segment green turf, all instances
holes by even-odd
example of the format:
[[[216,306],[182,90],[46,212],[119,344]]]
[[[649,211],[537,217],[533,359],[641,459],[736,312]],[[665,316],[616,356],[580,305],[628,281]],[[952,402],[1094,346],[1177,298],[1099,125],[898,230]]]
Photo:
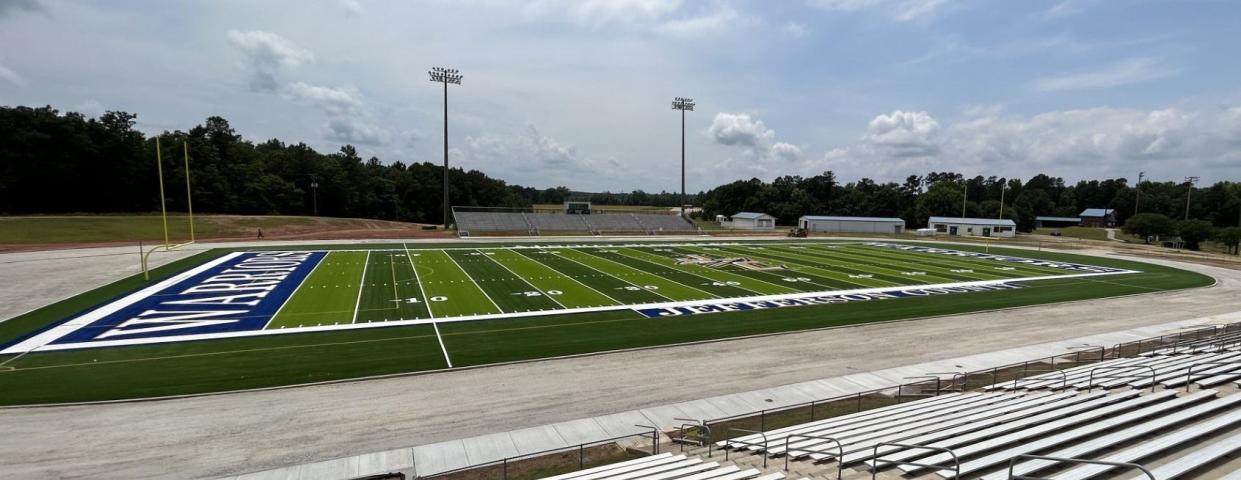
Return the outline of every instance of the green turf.
[[[553,298],[560,304],[567,308],[593,307],[618,304],[619,302],[600,292],[544,264],[507,249],[494,250],[495,255],[490,258],[514,274],[525,279],[540,292]]]
[[[303,326],[327,325],[352,322],[362,286],[360,282],[362,276],[370,266],[367,252],[330,252],[312,272],[268,325],[267,329],[292,328]]]
[[[431,313],[436,317],[501,313],[500,308],[465,272],[458,263],[442,250],[410,250],[411,259],[415,265],[425,293],[428,297]]]
[[[14,371],[0,371],[0,405],[113,399],[182,394],[285,385],[383,374],[432,370],[446,367],[433,327],[421,325],[309,333],[292,333],[247,338],[55,352],[37,352],[17,358],[0,357]],[[1032,282],[1022,289],[654,319],[646,319],[629,310],[584,314],[441,323],[438,328],[455,367],[703,340],[882,321],[1203,286],[1214,282],[1210,277],[1162,266],[1097,257],[992,248],[993,253],[1139,270],[1143,273],[1091,278],[1066,278]],[[371,306],[359,310],[359,321],[383,319],[367,313],[395,299],[442,295],[452,296],[459,301],[422,303],[447,314],[498,312],[463,268],[496,279],[497,286],[538,290],[545,301],[553,285],[566,285],[558,303],[573,295],[636,304],[660,299],[651,290],[630,288],[656,279],[674,283],[702,298],[708,295],[683,284],[710,278],[701,270],[684,266],[667,275],[656,274],[672,267],[678,252],[691,251],[720,255],[731,252],[710,247],[644,247],[592,254],[563,248],[499,250],[495,255],[468,255],[478,250],[450,250],[452,257],[432,245],[406,251],[399,245],[392,250],[367,252],[332,252],[307,280],[307,284],[332,285],[332,276],[359,279],[365,261],[366,285],[359,301],[357,286],[306,294],[313,289],[300,288],[276,319],[286,321],[300,308],[309,314],[347,302]],[[145,284],[130,277],[119,282],[0,324],[0,341],[8,341]],[[716,271],[740,282],[802,290],[808,286],[801,281],[783,282],[783,275],[810,276],[809,252],[784,246],[750,252],[777,256],[799,269],[790,274],[731,269]],[[155,278],[161,278],[226,253],[219,249],[155,270]],[[850,246],[854,260],[888,258],[893,251]],[[402,261],[415,264],[425,292],[419,293]],[[980,265],[962,258],[936,256],[945,265]],[[544,278],[523,284],[498,278]],[[983,247],[952,245],[944,247],[982,252]],[[576,260],[580,259],[614,273],[605,274]],[[325,295],[335,300],[315,306],[293,302],[322,302]],[[419,315],[412,309],[396,316]],[[570,295],[568,285],[578,285]]]

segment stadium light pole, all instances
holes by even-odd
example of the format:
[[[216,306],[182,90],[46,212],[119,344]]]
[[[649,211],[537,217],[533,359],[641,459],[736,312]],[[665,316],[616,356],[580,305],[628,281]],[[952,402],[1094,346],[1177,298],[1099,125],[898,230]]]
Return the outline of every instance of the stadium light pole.
[[[444,131],[443,142],[443,224],[446,231],[449,224],[449,182],[448,177],[449,173],[448,158],[448,115],[447,110],[448,84],[456,84],[460,85],[463,77],[458,70],[439,67],[434,67],[428,72],[431,82],[443,83],[443,127]]]
[[[685,217],[685,183],[686,172],[685,163],[685,111],[693,111],[695,104],[691,98],[676,97],[672,103],[672,109],[681,111],[681,184],[680,207],[680,213],[683,218]]]
[[[1188,176],[1184,178],[1188,187],[1186,199],[1186,203],[1184,219],[1187,220],[1189,219],[1190,202],[1194,186],[1200,177],[1196,176]]]
[[[318,216],[317,207],[317,189],[319,185],[317,181],[312,180],[310,185],[312,189],[312,197],[313,211],[313,215],[317,217]]]

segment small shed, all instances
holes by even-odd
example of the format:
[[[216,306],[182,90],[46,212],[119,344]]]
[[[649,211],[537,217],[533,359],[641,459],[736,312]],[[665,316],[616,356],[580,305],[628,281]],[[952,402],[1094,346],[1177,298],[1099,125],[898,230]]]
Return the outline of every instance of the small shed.
[[[947,217],[933,217],[929,217],[928,227],[935,230],[937,234],[1010,238],[1015,237],[1016,229],[1016,223],[1009,219],[991,219]]]
[[[798,224],[800,228],[810,232],[843,233],[902,234],[905,228],[905,221],[899,218],[836,216],[825,216],[807,215],[799,218]]]
[[[1102,208],[1087,208],[1080,213],[1081,221],[1081,226],[1099,228],[1110,228],[1116,226],[1116,217],[1115,210]]]
[[[760,230],[774,230],[775,226],[775,217],[764,213],[748,212],[739,212],[731,216],[731,227],[737,229]]]

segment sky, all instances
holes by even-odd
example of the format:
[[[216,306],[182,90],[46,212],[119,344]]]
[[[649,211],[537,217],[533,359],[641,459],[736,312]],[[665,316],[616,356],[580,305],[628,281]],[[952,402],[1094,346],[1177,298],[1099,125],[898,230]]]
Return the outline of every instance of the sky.
[[[217,114],[254,142],[275,138],[333,153],[346,143],[385,162],[443,161],[443,85],[430,82],[427,71],[436,66],[459,69],[464,82],[448,87],[450,163],[538,189],[562,185],[586,191],[678,190],[682,118],[669,104],[676,97],[692,97],[697,107],[684,115],[689,192],[701,191],[732,180],[835,172],[841,180],[897,181],[932,171],[1019,178],[1045,173],[1068,180],[1124,177],[1179,181],[1192,174],[1208,182],[1241,179],[1241,1],[1050,0],[994,1],[966,0],[533,0],[522,2],[476,0],[114,1],[0,0],[0,105],[52,106],[93,116],[112,109],[138,113],[138,128],[148,133],[190,128]]]

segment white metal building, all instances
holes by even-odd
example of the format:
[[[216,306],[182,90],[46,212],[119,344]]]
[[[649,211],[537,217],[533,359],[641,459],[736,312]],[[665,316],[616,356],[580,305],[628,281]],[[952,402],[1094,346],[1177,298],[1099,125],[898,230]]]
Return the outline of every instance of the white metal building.
[[[737,229],[760,230],[773,230],[775,227],[775,217],[764,213],[746,212],[739,212],[731,216],[731,227]]]
[[[810,232],[845,233],[902,234],[905,229],[905,221],[899,218],[867,217],[833,216],[821,216],[807,215],[799,218],[798,223],[799,227]]]
[[[1016,224],[1011,219],[991,219],[947,217],[934,217],[929,217],[928,227],[935,230],[937,234],[969,236],[999,237],[1010,238],[1015,237]]]

